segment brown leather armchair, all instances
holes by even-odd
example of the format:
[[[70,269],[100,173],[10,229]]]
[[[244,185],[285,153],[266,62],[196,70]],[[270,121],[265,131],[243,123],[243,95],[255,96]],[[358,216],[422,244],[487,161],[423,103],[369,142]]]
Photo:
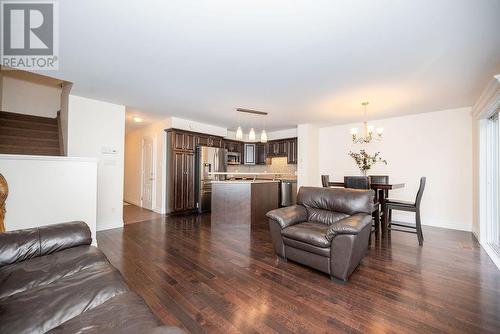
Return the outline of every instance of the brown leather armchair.
[[[374,194],[374,190],[362,190],[333,188],[301,187],[297,197],[297,205],[273,210],[267,213],[269,220],[270,230],[276,254],[282,258],[292,260],[329,274],[331,278],[346,281],[364,256],[368,248],[372,217]]]

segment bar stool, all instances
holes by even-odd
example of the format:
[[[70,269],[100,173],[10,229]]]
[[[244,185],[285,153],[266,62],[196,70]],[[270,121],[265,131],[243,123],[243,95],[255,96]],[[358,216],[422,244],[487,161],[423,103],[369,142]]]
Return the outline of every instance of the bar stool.
[[[423,245],[423,236],[421,224],[420,205],[426,182],[426,177],[420,177],[420,185],[416,197],[415,202],[410,202],[390,199],[386,200],[386,210],[397,210],[411,212],[415,212],[416,225],[415,226],[397,223],[392,223],[394,222],[388,220],[388,229],[391,230],[410,233],[417,234],[419,245]],[[409,229],[415,229],[415,232],[410,230],[398,229],[393,229],[392,225]],[[388,212],[384,212],[385,215]]]

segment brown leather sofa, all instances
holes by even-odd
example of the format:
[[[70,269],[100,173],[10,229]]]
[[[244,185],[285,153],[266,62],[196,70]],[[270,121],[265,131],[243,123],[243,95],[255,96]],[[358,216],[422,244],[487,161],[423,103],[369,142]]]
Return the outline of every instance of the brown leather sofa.
[[[270,231],[276,254],[282,258],[292,260],[329,274],[331,278],[346,281],[367,252],[371,228],[374,194],[373,190],[360,190],[336,188],[300,187],[297,199],[297,205],[273,210],[266,214],[269,219]]]
[[[165,326],[154,316],[141,298],[129,290],[118,271],[111,265],[103,253],[95,247],[91,246],[91,232],[84,222],[71,222],[30,229],[0,233],[0,333],[180,333],[184,332],[177,328]]]

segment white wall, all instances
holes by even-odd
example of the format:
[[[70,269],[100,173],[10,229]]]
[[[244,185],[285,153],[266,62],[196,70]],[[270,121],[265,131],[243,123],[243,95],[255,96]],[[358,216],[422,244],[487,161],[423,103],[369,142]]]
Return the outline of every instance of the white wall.
[[[90,227],[94,244],[96,244],[96,215],[97,161],[93,159],[58,157],[24,156],[14,155],[0,155],[0,171],[7,180],[9,187],[9,194],[6,204],[6,214],[5,225],[7,230],[14,230],[34,227],[77,220],[86,222]]]
[[[414,201],[419,184],[419,177],[427,176],[427,183],[422,202],[422,224],[471,231],[472,208],[472,121],[469,107],[380,120],[369,123],[385,129],[383,141],[362,145],[352,143],[349,131],[351,127],[360,127],[361,123],[319,128],[319,172],[315,177],[319,182],[321,174],[329,174],[331,180],[342,180],[344,175],[361,175],[352,158],[347,155],[350,150],[357,151],[365,147],[369,153],[380,151],[382,157],[388,161],[388,165],[378,164],[367,174],[378,174],[389,175],[392,181],[406,183],[405,189],[391,191],[390,197]],[[412,214],[396,213],[393,218],[408,222],[414,222]]]
[[[179,129],[196,132],[214,135],[224,137],[227,135],[227,129],[225,128],[208,124],[179,118],[175,117],[171,117],[168,121],[169,123],[169,127]]]
[[[61,88],[38,84],[14,78],[3,76],[3,86],[1,110],[11,112],[46,117],[55,118],[61,107]]]
[[[298,150],[297,183],[298,185],[297,189],[303,186],[321,186],[321,181],[319,175],[319,165],[318,167],[320,147],[318,133],[319,135],[318,128],[312,124],[299,124],[297,129],[298,141]]]
[[[142,158],[142,139],[149,136],[153,139],[155,154],[154,174],[155,184],[153,203],[153,210],[159,213],[166,213],[165,187],[166,181],[166,150],[165,146],[166,142],[166,134],[164,130],[171,127],[171,120],[170,118],[127,133],[125,141],[125,166],[124,199],[125,201],[136,205],[141,206]]]
[[[124,163],[125,115],[125,107],[123,106],[76,96],[70,94],[69,101],[68,128],[68,156],[79,157],[92,157],[98,159],[97,219],[97,230],[123,227],[123,185]],[[105,153],[112,151],[116,153]]]

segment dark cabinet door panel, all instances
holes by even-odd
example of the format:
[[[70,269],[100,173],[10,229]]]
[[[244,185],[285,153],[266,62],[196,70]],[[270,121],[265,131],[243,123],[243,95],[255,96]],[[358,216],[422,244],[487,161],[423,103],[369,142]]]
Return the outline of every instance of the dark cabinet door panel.
[[[184,206],[184,198],[183,200],[184,194],[184,153],[180,152],[173,152],[173,162],[172,160],[173,166],[173,196],[174,200],[173,209],[175,211],[179,211],[183,210]]]
[[[195,135],[189,133],[185,133],[187,134],[184,134],[184,149],[192,151],[195,149]]]
[[[180,150],[184,149],[184,133],[177,132],[173,132],[173,148],[176,150]]]
[[[207,135],[198,135],[197,138],[197,145],[206,146],[211,146],[209,145],[210,141],[210,137]]]
[[[184,153],[184,179],[185,177],[184,184],[184,210],[191,210],[195,208],[195,182],[194,177],[195,179],[194,171],[195,159],[193,153]]]

